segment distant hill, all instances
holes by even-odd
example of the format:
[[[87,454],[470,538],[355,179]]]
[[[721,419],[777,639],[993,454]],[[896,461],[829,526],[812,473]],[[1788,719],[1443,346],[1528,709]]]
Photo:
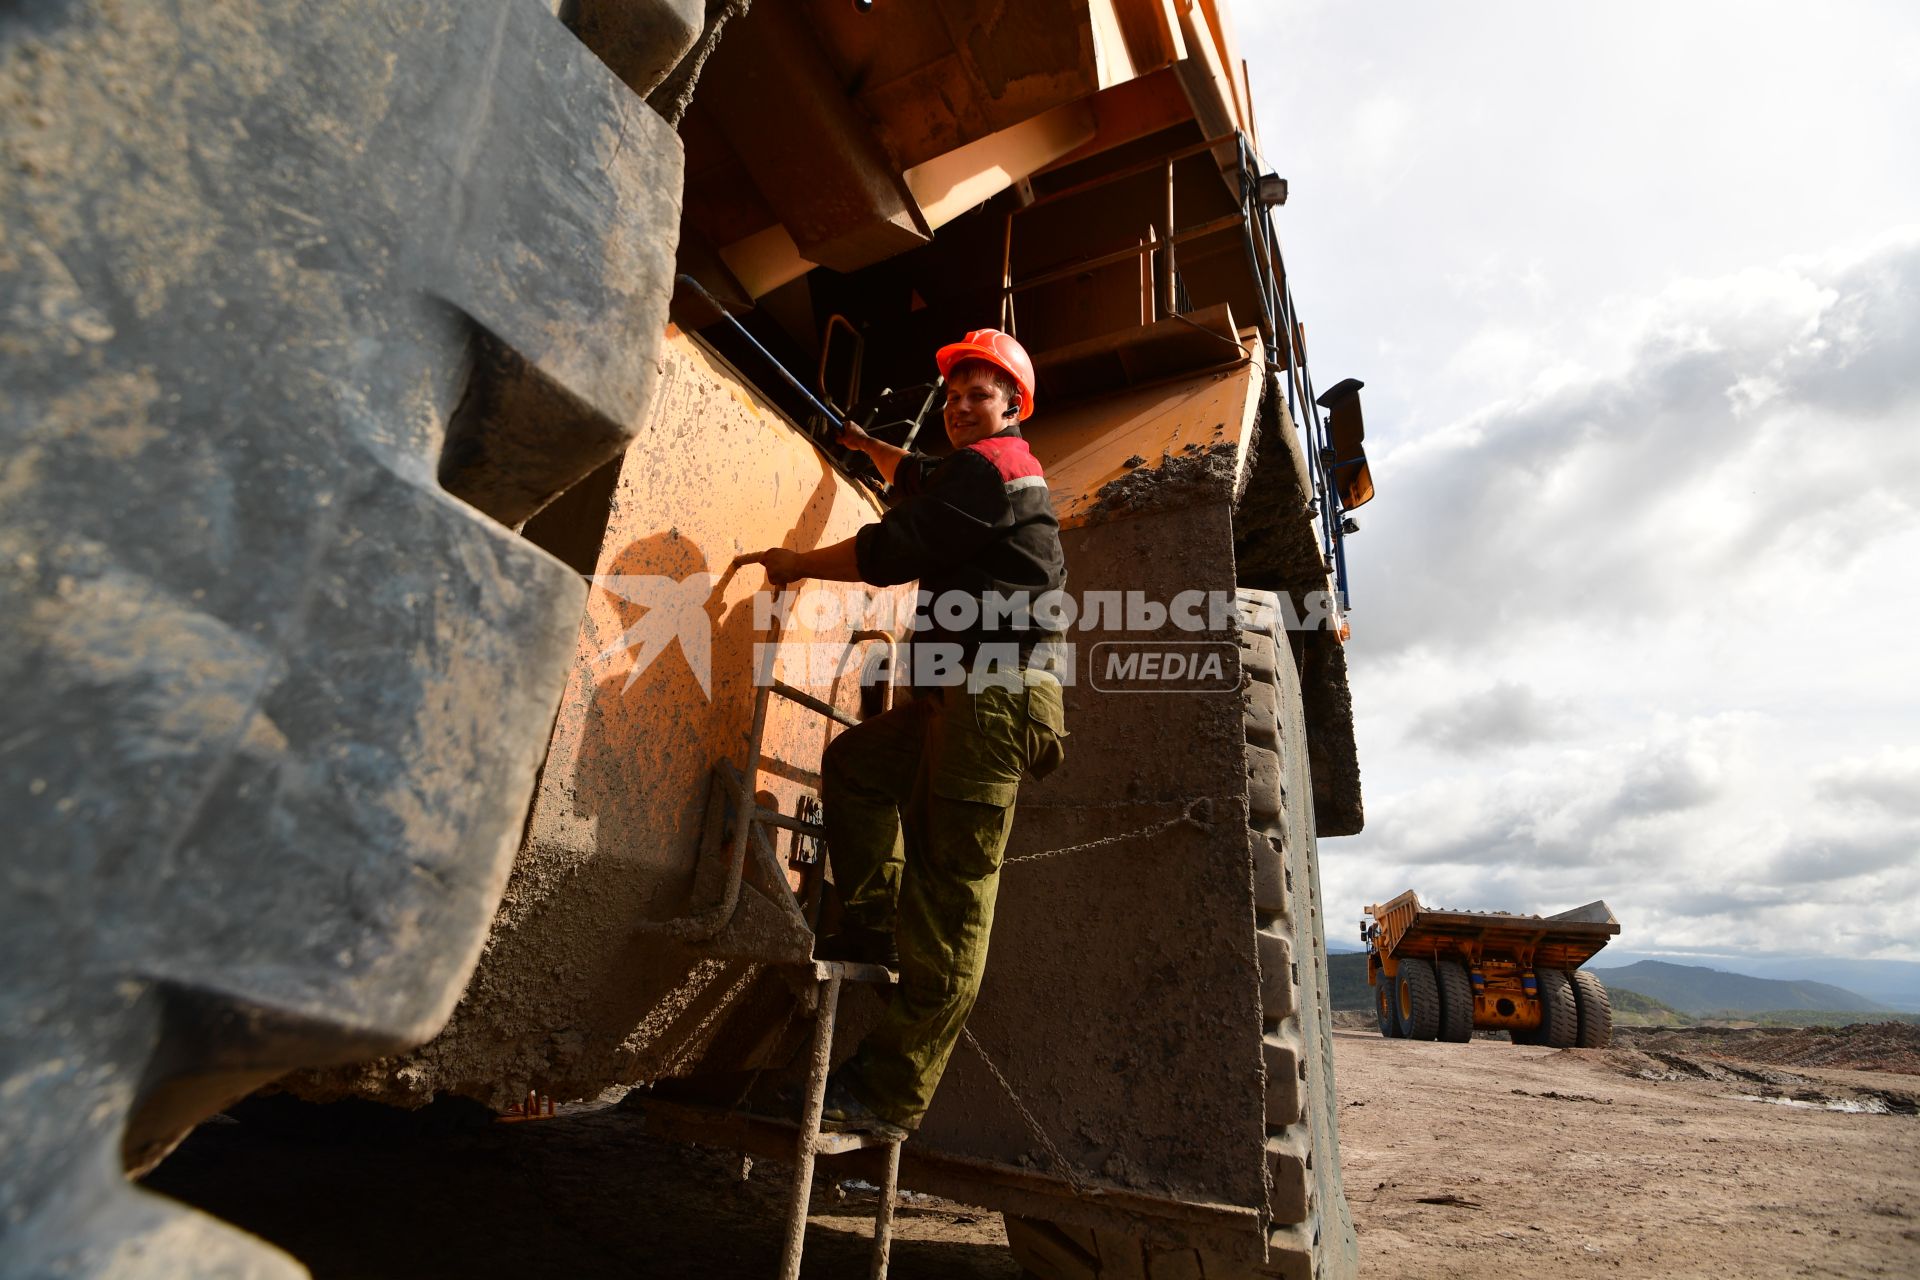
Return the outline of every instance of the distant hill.
[[[1760,978],[1828,983],[1862,995],[1880,1006],[1920,1013],[1920,962],[1892,960],[1865,960],[1799,953],[1701,954],[1638,952],[1615,945],[1602,952],[1589,966],[1599,972],[1648,959],[1700,966]]]
[[[1698,1016],[1729,1011],[1756,1013],[1775,1011],[1887,1012],[1887,1008],[1853,991],[1823,983],[1756,978],[1707,968],[1644,959],[1630,965],[1594,970],[1609,989],[1620,988],[1648,996],[1683,1013]]]
[[[1330,1003],[1334,1010],[1354,1009],[1371,1010],[1375,1007],[1372,989],[1367,982],[1367,957],[1365,952],[1329,954]]]
[[[1625,988],[1608,987],[1609,1000],[1616,1025],[1629,1026],[1672,1027],[1691,1025],[1694,1019],[1656,999]]]

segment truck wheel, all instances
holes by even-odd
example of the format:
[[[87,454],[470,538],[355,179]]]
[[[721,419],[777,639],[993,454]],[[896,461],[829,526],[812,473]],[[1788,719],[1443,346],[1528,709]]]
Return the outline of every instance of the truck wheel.
[[[1579,1018],[1572,979],[1567,971],[1543,969],[1537,971],[1539,993],[1543,1006],[1542,1043],[1554,1048],[1575,1048],[1579,1038]]]
[[[1403,1034],[1397,1015],[1396,984],[1383,976],[1374,989],[1378,1025],[1381,1036],[1385,1038],[1402,1038]]]
[[[1612,1014],[1609,995],[1602,981],[1593,973],[1586,970],[1575,970],[1571,975],[1577,1013],[1577,1046],[1583,1048],[1605,1048],[1610,1044],[1612,1028]]]
[[[1465,1043],[1471,1039],[1474,1015],[1474,999],[1471,981],[1466,967],[1458,961],[1437,961],[1435,966],[1440,998],[1440,1039],[1448,1042]]]
[[[1085,1228],[1069,1222],[1009,1215],[1004,1219],[1010,1249],[1026,1273],[1041,1280],[1250,1280],[1287,1277],[1351,1280],[1357,1269],[1357,1244],[1341,1181],[1325,942],[1306,730],[1297,669],[1273,594],[1241,589],[1240,659],[1245,679],[1244,731],[1256,953],[1260,968],[1261,1026],[1249,1028],[1266,1060],[1267,1086],[1264,1112],[1270,1221],[1264,1239],[1252,1232],[1213,1245],[1177,1245],[1166,1227],[1143,1215],[1138,1230]]]
[[[1437,1039],[1440,1026],[1440,991],[1432,962],[1422,958],[1401,959],[1395,983],[1398,1007],[1398,1021],[1406,1038],[1430,1041]]]

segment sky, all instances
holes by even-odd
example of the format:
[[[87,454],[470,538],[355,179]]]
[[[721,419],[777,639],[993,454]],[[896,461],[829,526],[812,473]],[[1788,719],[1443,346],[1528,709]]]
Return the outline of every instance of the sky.
[[[1920,447],[1920,9],[1904,4],[1571,4],[1240,1],[1234,7],[1266,160],[1291,186],[1277,219],[1318,385],[1361,377],[1376,497],[1352,539],[1351,675],[1368,826],[1362,835],[1321,844],[1328,933],[1350,938],[1365,907],[1413,887],[1429,906],[1553,912],[1602,898],[1624,924],[1618,947],[1719,966],[1780,953],[1920,961]]]

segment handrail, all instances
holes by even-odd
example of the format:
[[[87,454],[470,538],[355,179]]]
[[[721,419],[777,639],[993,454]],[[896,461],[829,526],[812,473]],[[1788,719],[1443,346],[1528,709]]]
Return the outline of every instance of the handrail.
[[[843,416],[852,412],[858,401],[864,350],[864,337],[844,315],[837,313],[830,316],[823,329],[815,384],[830,407],[834,402],[833,394],[827,385],[829,363],[833,348],[833,337],[836,326],[845,330],[854,344],[847,389],[841,412]]]
[[[1050,193],[1006,213],[1000,293],[1002,327],[1016,334],[1014,296],[1131,260],[1141,261],[1142,323],[1180,313],[1184,288],[1176,268],[1176,250],[1183,243],[1240,226],[1261,310],[1259,321],[1266,341],[1268,364],[1278,375],[1284,367],[1289,414],[1302,430],[1322,550],[1342,610],[1350,606],[1343,511],[1335,473],[1354,460],[1329,460],[1328,430],[1308,367],[1300,323],[1270,209],[1258,201],[1257,159],[1245,135],[1237,130],[1125,166]],[[1165,210],[1137,244],[1085,256],[1016,282],[1012,272],[1013,229],[1015,216],[1156,170],[1164,172],[1167,186]],[[1229,144],[1236,147],[1239,187],[1238,211],[1183,230],[1175,229],[1174,166],[1180,161]],[[1158,272],[1150,271],[1143,263],[1158,254]]]
[[[1228,214],[1176,233],[1164,240],[1149,240],[1048,269],[1044,274],[1005,287],[1005,293],[1018,293],[1133,258],[1159,251],[1169,244],[1177,245],[1241,225],[1245,222],[1242,214]]]

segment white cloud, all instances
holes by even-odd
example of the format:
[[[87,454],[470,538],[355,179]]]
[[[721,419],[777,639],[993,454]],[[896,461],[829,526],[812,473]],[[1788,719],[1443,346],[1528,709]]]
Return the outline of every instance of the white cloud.
[[[1408,103],[1393,95],[1380,95],[1365,99],[1354,106],[1347,147],[1350,161],[1360,167],[1375,186],[1376,197],[1386,194],[1384,187],[1404,173],[1408,150],[1412,144],[1414,117]]]
[[[1920,236],[1903,234],[1860,251],[1681,282],[1636,307],[1639,326],[1617,367],[1503,402],[1393,449],[1374,466],[1384,496],[1353,552],[1365,575],[1351,651],[1370,829],[1327,847],[1326,892],[1335,917],[1413,886],[1430,902],[1467,908],[1552,911],[1604,897],[1627,925],[1625,945],[1769,950],[1786,945],[1895,958],[1920,955],[1920,732],[1908,650],[1920,617],[1912,570],[1920,538],[1920,362],[1907,358],[1920,320]]]
[[[1920,432],[1896,430],[1888,419],[1920,412],[1920,251],[1920,235],[1881,246],[1872,257],[1846,263],[1740,272],[1721,281],[1684,281],[1654,300],[1620,368],[1494,404],[1467,420],[1390,450],[1374,464],[1383,497],[1354,553],[1379,581],[1358,601],[1372,647],[1472,644],[1483,624],[1522,625],[1528,616],[1639,615],[1719,605],[1727,594],[1764,594],[1836,564],[1920,521]],[[1418,557],[1393,554],[1417,545]]]
[[[1474,754],[1520,747],[1562,736],[1565,711],[1544,701],[1530,687],[1503,680],[1475,693],[1430,706],[1417,715],[1408,729],[1408,738],[1441,751]]]
[[[1895,748],[1885,750],[1870,758],[1857,759],[1823,769],[1816,774],[1816,790],[1822,799],[1845,806],[1876,810],[1898,817],[1920,820],[1920,748]]]

